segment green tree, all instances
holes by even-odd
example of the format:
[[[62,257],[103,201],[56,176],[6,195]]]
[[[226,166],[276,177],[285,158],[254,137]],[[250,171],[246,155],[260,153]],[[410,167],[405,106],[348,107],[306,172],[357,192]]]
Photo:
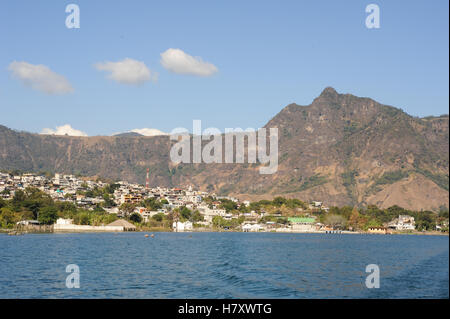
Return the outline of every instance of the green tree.
[[[272,202],[273,205],[277,207],[283,206],[282,205],[287,203],[287,200],[285,198],[281,197],[275,197]]]
[[[19,203],[20,205],[26,198],[26,194],[21,190],[16,190],[12,200],[13,204]]]
[[[155,211],[162,208],[163,206],[162,202],[158,200],[155,198],[147,198],[140,204],[143,206],[147,208],[148,210]]]
[[[371,227],[381,227],[382,225],[379,220],[373,219],[368,220],[365,224],[364,223],[363,229],[366,230]]]
[[[163,213],[159,213],[154,215],[153,214],[152,219],[158,222],[162,222],[164,218],[164,214]]]
[[[116,206],[116,205],[110,194],[106,193],[104,193],[103,196],[104,201],[103,206],[106,207],[111,207]]]
[[[57,215],[57,210],[56,208],[52,206],[48,206],[41,209],[40,209],[38,217],[38,221],[42,224],[51,225],[52,223],[53,225],[56,220],[58,216]]]
[[[225,220],[220,216],[214,216],[212,219],[212,223],[214,227],[218,228],[219,227],[223,227],[225,223]]]
[[[439,217],[443,218],[447,218],[448,220],[449,216],[449,209],[445,206],[441,206],[439,212]],[[1,201],[0,203],[0,208],[1,206]]]
[[[136,207],[136,205],[131,203],[123,203],[119,208],[125,215],[127,217],[131,215]]]
[[[190,220],[192,216],[192,214],[191,210],[184,206],[180,209],[180,215],[183,220]]]
[[[237,204],[234,202],[230,200],[226,199],[221,199],[221,206],[228,212],[229,212],[233,211],[237,209]]]
[[[87,211],[81,211],[76,215],[74,216],[73,220],[74,224],[81,225],[90,225],[91,223],[91,217],[89,212]]]
[[[347,220],[342,216],[340,215],[336,215],[330,214],[332,215],[327,215],[325,218],[325,224],[328,225],[329,225],[335,229],[342,229],[345,227],[346,223]]]
[[[16,217],[12,210],[6,207],[4,207],[0,209],[0,223],[2,228],[8,228],[13,226],[16,221]]]
[[[425,211],[417,214],[416,223],[416,228],[419,230],[431,230],[435,229],[436,224],[433,217],[434,213],[429,211]]]
[[[133,213],[132,215],[131,213],[130,220],[137,223],[141,223],[142,222],[142,218],[140,214],[136,213]]]
[[[197,209],[192,215],[192,219],[195,223],[196,222],[204,221],[204,217]]]

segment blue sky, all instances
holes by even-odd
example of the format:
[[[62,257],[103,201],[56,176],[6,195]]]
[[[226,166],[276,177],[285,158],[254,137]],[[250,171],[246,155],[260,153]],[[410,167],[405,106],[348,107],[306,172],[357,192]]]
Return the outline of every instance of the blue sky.
[[[80,1],[17,1],[0,2],[0,124],[16,129],[34,132],[67,124],[90,135],[108,135],[137,128],[154,128],[167,132],[176,127],[192,128],[192,119],[201,119],[203,127],[216,127],[222,130],[227,127],[260,127],[289,103],[308,104],[327,86],[332,86],[339,92],[371,97],[380,102],[398,107],[415,116],[448,114],[449,100],[449,25],[447,0],[423,1],[202,1]],[[13,61],[45,66],[68,81],[73,91],[66,94],[49,94],[26,85],[12,73],[10,66]],[[107,78],[108,73],[95,68],[96,63],[123,61],[126,57],[144,63],[152,75],[158,74],[158,78],[135,85],[123,83]],[[217,71],[209,76],[173,73],[161,64],[161,54],[172,47],[215,66]],[[380,8],[380,29],[369,29],[365,27],[366,5],[376,3]],[[67,29],[65,7],[71,2],[80,6],[80,29]]]

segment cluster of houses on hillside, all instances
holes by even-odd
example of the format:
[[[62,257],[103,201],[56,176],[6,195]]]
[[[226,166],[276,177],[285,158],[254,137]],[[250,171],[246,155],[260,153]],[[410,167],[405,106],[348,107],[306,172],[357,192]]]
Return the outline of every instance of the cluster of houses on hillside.
[[[123,181],[114,182],[114,190],[109,199],[113,201],[112,205],[101,205],[106,212],[123,217],[123,213],[119,207],[126,202],[136,205],[134,212],[140,214],[145,222],[155,215],[161,213],[166,214],[176,208],[186,207],[192,210],[197,210],[204,216],[204,226],[211,224],[214,216],[219,216],[227,220],[231,219],[233,215],[226,212],[226,210],[220,207],[220,199],[227,199],[242,205],[247,205],[251,203],[247,201],[239,203],[238,199],[231,197],[220,197],[212,193],[193,190],[191,186],[184,188],[170,188],[160,187],[152,188]],[[64,202],[69,202],[83,208],[92,210],[99,205],[104,204],[105,198],[100,194],[96,195],[91,190],[103,188],[110,185],[99,180],[95,181],[70,175],[56,174],[50,178],[36,174],[29,173],[20,175],[13,175],[6,173],[0,173],[0,198],[7,200],[12,199],[18,190],[24,191],[28,187],[34,187],[50,195],[53,200]],[[159,201],[164,200],[162,207],[153,211],[139,205],[145,200],[152,198]],[[210,196],[214,197],[216,201],[208,204],[202,200]]]
[[[0,173],[0,198],[7,200],[13,198],[17,190],[24,190],[28,187],[34,187],[50,195],[52,199],[59,201],[64,201],[73,203],[80,207],[92,208],[105,201],[104,197],[100,194],[96,196],[91,191],[97,188],[103,188],[109,184],[98,180],[96,181],[71,175],[56,174],[51,178],[35,174],[11,175],[7,173]],[[189,186],[187,189],[175,188],[165,188],[161,187],[153,188],[147,188],[138,184],[129,183],[125,181],[114,182],[114,191],[111,197],[115,207],[119,206],[124,203],[129,203],[138,204],[147,198],[164,199],[168,202],[162,211],[166,211],[179,207],[185,206],[192,209],[201,203],[203,197],[212,195],[206,192],[194,191]],[[110,212],[119,213],[117,208],[110,210]],[[236,201],[238,199],[231,198],[230,199]]]
[[[319,223],[313,214],[300,217],[289,217],[286,224],[261,219],[268,213],[251,211],[234,215],[224,209],[220,200],[225,199],[235,202],[237,207],[241,205],[250,206],[250,201],[241,201],[232,197],[220,197],[212,193],[193,190],[191,186],[184,188],[168,188],[160,187],[152,188],[123,181],[116,182],[111,192],[110,203],[106,205],[104,196],[92,191],[110,185],[99,180],[95,181],[70,175],[56,174],[52,177],[47,177],[35,174],[12,175],[5,173],[0,173],[0,197],[7,200],[13,198],[16,191],[32,187],[37,188],[51,196],[54,200],[59,201],[71,202],[79,207],[92,210],[101,205],[104,210],[119,217],[124,217],[124,213],[120,208],[121,204],[128,203],[134,204],[134,213],[139,214],[144,222],[148,222],[152,217],[158,214],[167,214],[177,208],[186,207],[193,211],[197,210],[203,217],[203,221],[196,221],[196,227],[210,227],[215,216],[219,216],[226,221],[230,221],[236,218],[244,217],[240,227],[245,232],[273,231],[278,232],[324,232],[335,231],[332,227]],[[368,229],[370,233],[388,233],[393,230],[415,230],[415,222],[413,216],[401,215],[383,227],[373,227]],[[194,225],[192,221],[174,221],[173,228],[177,231],[189,231],[193,229]],[[140,204],[147,199],[153,199],[163,203],[159,209],[150,210]],[[327,207],[320,201],[314,201],[309,204],[309,210],[329,211]],[[59,220],[56,227],[62,229],[67,228],[70,221]],[[282,217],[281,214],[271,213],[270,217]],[[214,201],[204,202],[205,197],[213,198]]]

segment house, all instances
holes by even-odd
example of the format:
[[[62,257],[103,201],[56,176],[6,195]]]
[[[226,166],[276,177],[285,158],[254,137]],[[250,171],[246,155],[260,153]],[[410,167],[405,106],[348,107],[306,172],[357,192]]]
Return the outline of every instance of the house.
[[[257,232],[261,230],[262,229],[261,225],[257,224],[244,224],[242,227],[243,232]]]
[[[40,225],[40,222],[36,220],[22,220],[24,221],[20,221],[15,224],[20,225],[27,226],[32,225]]]
[[[180,222],[178,221],[173,223],[173,229],[178,232],[189,231],[190,231],[193,229],[193,225],[192,222],[187,221],[185,222]]]
[[[56,220],[56,224],[59,225],[72,225],[73,223],[73,219],[67,219],[59,218]]]
[[[119,208],[117,207],[110,207],[112,208],[103,207],[104,210],[109,214],[119,214]]]
[[[144,221],[144,222],[148,222],[150,219],[151,218],[156,215],[162,213],[159,211],[150,211],[144,210],[146,211],[143,211],[139,213],[142,217]]]
[[[319,208],[322,206],[322,202],[320,201],[313,201],[312,204],[314,207]]]
[[[382,227],[372,226],[374,227],[369,227],[368,229],[368,233],[377,234],[388,234],[388,229],[386,227]]]
[[[414,217],[407,215],[398,215],[400,216],[389,223],[388,224],[388,228],[394,229],[397,230],[414,230],[415,228],[415,222]]]
[[[231,220],[233,217],[234,216],[230,213],[225,213],[227,214],[223,215],[223,218],[226,220]]]
[[[125,203],[130,203],[137,204],[142,201],[142,196],[139,194],[123,194],[121,197],[120,203],[122,204]]]
[[[127,221],[123,219],[119,219],[105,226],[121,226],[123,227],[123,231],[136,231],[136,226]]]
[[[211,209],[208,207],[200,206],[202,207],[198,207],[199,211],[203,216],[204,214],[205,221],[209,222],[211,223],[214,216],[220,216],[224,217],[226,214],[226,210],[224,209]]]
[[[317,228],[315,224],[315,219],[311,217],[289,217],[288,220],[291,223],[293,232],[312,232],[317,231]]]
[[[68,219],[58,218],[55,224],[53,224],[53,231],[56,232],[105,232],[119,232],[127,230],[123,224],[117,223],[115,222],[105,226],[103,225],[99,226],[83,225],[79,225],[73,224],[73,219]],[[130,225],[135,228],[134,225]]]

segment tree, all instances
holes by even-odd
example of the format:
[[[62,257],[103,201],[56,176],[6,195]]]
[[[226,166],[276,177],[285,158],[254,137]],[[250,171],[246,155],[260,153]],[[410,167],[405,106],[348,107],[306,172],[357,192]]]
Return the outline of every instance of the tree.
[[[15,223],[16,219],[14,213],[9,208],[5,207],[4,207],[0,209],[0,223],[2,227],[7,228]]]
[[[360,215],[356,207],[354,207],[351,214],[348,222],[348,226],[352,228],[352,230],[355,230],[359,228],[359,223]]]
[[[163,213],[159,213],[154,215],[153,214],[152,219],[158,222],[160,222],[164,219],[164,215]]]
[[[114,184],[110,184],[105,187],[105,192],[111,194],[113,194],[116,189],[120,188],[120,185],[118,184],[112,183]]]
[[[57,218],[57,210],[56,208],[52,206],[42,208],[39,212],[38,221],[43,224],[49,225],[54,224]]]
[[[375,219],[371,219],[369,220],[365,223],[363,227],[364,229],[365,230],[366,230],[371,227],[380,227],[381,225],[381,223],[377,220]]]
[[[106,211],[98,204],[97,204],[94,209],[93,211],[96,213],[106,213]]]
[[[247,205],[241,204],[239,208],[239,212],[244,213],[249,213],[250,211],[249,207],[245,206]]]
[[[154,211],[155,211],[162,208],[163,206],[163,204],[155,198],[148,198],[144,200],[142,204],[149,210]]]
[[[140,214],[136,213],[134,213],[130,216],[130,220],[137,223],[141,223],[142,221],[142,216],[141,218]]]
[[[132,214],[134,210],[137,207],[134,204],[130,203],[123,203],[119,208],[125,215],[127,217]]]
[[[420,230],[430,230],[435,229],[436,224],[435,223],[433,220],[433,212],[429,211],[425,211],[419,213],[416,220],[417,229]]]
[[[226,199],[221,199],[221,206],[228,212],[230,212],[237,209],[237,204],[234,202],[230,200]]]
[[[183,206],[180,211],[180,215],[182,219],[189,220],[191,219],[192,214],[191,210],[184,206]]]
[[[212,219],[212,223],[214,227],[223,227],[225,223],[225,220],[220,216],[214,216]]]
[[[12,198],[13,204],[22,203],[26,198],[26,197],[25,193],[21,190],[17,190],[14,195],[13,200]]]
[[[105,193],[103,195],[104,202],[103,205],[105,207],[111,207],[116,206],[115,202],[113,200],[110,195],[111,194]]]
[[[272,202],[273,205],[279,207],[286,203],[288,201],[285,198],[281,197],[275,197]]]
[[[204,217],[197,209],[192,215],[192,220],[195,222],[204,221]]]
[[[325,224],[329,225],[335,229],[340,229],[344,228],[346,224],[346,220],[343,216],[339,215],[327,215],[325,218]]]
[[[439,217],[443,218],[447,218],[448,220],[449,216],[449,209],[445,206],[442,205],[440,208],[439,213]],[[1,206],[1,201],[0,203],[0,208]]]
[[[76,215],[75,215],[73,220],[75,224],[80,225],[90,225],[90,215],[88,211],[83,211]]]

